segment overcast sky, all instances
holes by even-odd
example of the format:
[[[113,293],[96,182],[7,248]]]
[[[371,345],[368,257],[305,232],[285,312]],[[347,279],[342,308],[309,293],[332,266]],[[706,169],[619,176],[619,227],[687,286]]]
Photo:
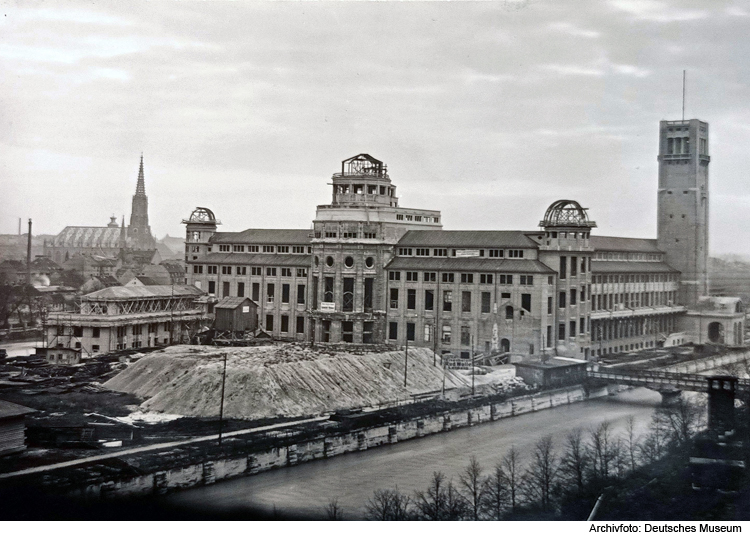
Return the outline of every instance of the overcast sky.
[[[681,119],[682,69],[687,69],[687,117],[710,122],[711,253],[750,253],[750,200],[747,177],[750,160],[750,12],[745,2],[632,0],[544,0],[483,2],[271,3],[231,2],[24,2],[0,2],[0,233],[16,233],[18,218],[34,218],[34,232],[55,234],[67,225],[105,225],[111,214],[128,217],[143,151],[151,226],[157,236],[185,234],[181,222],[197,205],[212,208],[227,230],[310,227],[316,205],[330,202],[330,177],[343,159],[365,151],[387,163],[402,206],[442,210],[445,229],[535,229],[549,203],[560,198],[578,199],[598,224],[597,234],[656,237],[657,129],[661,119]]]

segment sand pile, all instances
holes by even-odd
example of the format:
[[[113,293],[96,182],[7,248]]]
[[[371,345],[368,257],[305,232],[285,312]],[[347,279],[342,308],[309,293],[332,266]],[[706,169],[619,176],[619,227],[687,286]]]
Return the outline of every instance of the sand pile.
[[[256,419],[265,417],[298,416],[322,413],[328,411],[377,405],[383,402],[407,399],[413,394],[440,390],[444,373],[439,360],[433,368],[433,355],[430,349],[410,349],[406,385],[404,389],[404,351],[360,355],[318,352],[294,344],[248,348],[227,348],[219,350],[215,347],[175,346],[147,355],[104,384],[108,389],[131,393],[148,398],[142,406],[142,410],[190,416],[218,416],[224,352],[228,354],[224,412],[226,417]],[[467,377],[448,370],[446,377],[446,388],[467,387]]]

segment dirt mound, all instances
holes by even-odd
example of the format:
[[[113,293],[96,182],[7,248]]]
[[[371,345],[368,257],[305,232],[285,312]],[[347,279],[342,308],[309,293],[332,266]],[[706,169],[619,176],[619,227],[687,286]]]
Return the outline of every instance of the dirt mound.
[[[385,402],[407,399],[416,394],[438,390],[442,387],[443,371],[439,361],[433,367],[433,352],[428,349],[413,349],[409,351],[406,389],[404,386],[404,351],[355,355],[347,353],[325,353],[291,344],[248,348],[229,348],[218,350],[214,347],[176,346],[145,356],[104,384],[108,389],[129,393],[148,398],[142,405],[143,410],[190,416],[218,416],[219,409],[224,352],[228,354],[224,412],[227,417],[254,419],[269,417],[289,417],[316,414],[333,410],[372,406]],[[446,388],[467,387],[467,378],[449,370],[446,374]]]

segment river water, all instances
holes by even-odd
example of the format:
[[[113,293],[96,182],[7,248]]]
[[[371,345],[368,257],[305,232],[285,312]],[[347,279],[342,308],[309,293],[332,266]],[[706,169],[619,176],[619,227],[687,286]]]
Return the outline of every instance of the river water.
[[[530,455],[536,442],[543,436],[551,434],[559,450],[567,434],[577,428],[594,429],[603,421],[609,421],[615,434],[624,434],[628,416],[634,416],[637,433],[646,433],[654,409],[660,402],[660,394],[642,387],[612,396],[527,414],[359,452],[273,470],[253,476],[239,478],[171,494],[163,498],[165,504],[195,512],[227,513],[232,512],[264,513],[274,510],[282,517],[325,516],[325,507],[334,497],[348,518],[359,518],[375,489],[396,487],[403,493],[411,495],[416,490],[426,490],[434,471],[440,471],[456,482],[472,455],[476,456],[487,474],[513,445],[526,458]]]

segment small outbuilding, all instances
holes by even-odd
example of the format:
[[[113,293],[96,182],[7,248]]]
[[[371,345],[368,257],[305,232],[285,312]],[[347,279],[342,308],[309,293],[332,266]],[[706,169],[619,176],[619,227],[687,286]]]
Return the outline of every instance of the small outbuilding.
[[[215,332],[219,333],[224,332],[230,333],[247,332],[254,333],[258,326],[258,305],[252,299],[245,297],[225,297],[215,305],[214,310],[215,315],[214,328]]]
[[[36,410],[10,402],[0,400],[0,456],[25,450],[25,416],[36,411]]]
[[[544,388],[558,387],[582,383],[586,377],[588,361],[554,356],[556,357],[531,357],[521,362],[515,364],[516,370],[516,376],[521,377],[527,385],[534,385]]]

